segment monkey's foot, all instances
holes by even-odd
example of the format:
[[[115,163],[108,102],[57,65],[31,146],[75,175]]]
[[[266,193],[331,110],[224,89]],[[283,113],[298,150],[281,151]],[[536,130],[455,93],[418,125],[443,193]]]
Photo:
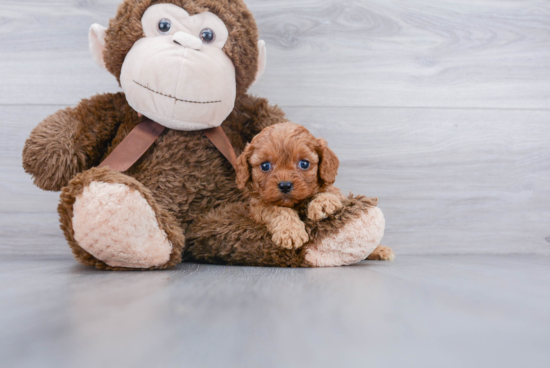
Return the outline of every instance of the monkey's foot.
[[[385,222],[383,214],[379,208],[375,207],[370,207],[358,217],[347,223],[334,234],[330,234],[309,246],[305,259],[314,267],[328,267],[354,264],[367,258],[376,248],[379,244],[384,234]]]
[[[93,169],[77,175],[63,191],[58,209],[61,217],[61,225],[77,259],[84,264],[106,269],[159,269],[173,266],[181,261],[181,254],[184,243],[184,238],[180,228],[170,214],[159,207],[148,189],[131,177],[104,169]]]
[[[131,189],[123,184],[112,184],[100,182],[92,182],[76,200],[74,207],[73,227],[75,239],[82,248],[111,267],[146,268],[160,266],[168,262],[172,249],[165,232],[161,230],[151,207],[138,191]]]

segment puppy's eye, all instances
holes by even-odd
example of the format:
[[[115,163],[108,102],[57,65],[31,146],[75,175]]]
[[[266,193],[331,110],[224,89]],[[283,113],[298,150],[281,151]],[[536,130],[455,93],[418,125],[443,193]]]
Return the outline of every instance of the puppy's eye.
[[[171,21],[168,19],[161,19],[158,25],[158,30],[161,32],[159,33],[167,34],[171,29]]]
[[[303,170],[308,170],[310,167],[310,163],[306,160],[301,160],[299,163],[299,168]]]
[[[203,29],[200,34],[200,39],[205,43],[212,43],[215,39],[215,34],[211,29],[207,28],[205,29]]]
[[[263,172],[267,172],[271,170],[272,166],[269,162],[265,162],[261,164],[260,167]]]

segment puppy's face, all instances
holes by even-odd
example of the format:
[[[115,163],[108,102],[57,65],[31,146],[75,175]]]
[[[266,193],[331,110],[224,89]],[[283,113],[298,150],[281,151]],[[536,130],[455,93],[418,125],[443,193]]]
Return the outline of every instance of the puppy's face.
[[[248,185],[251,190],[259,194],[265,202],[280,206],[292,207],[297,203],[318,193],[323,186],[333,184],[339,163],[337,157],[327,146],[325,141],[321,139],[315,139],[304,127],[291,123],[283,123],[271,126],[265,129],[253,139],[239,158],[237,168],[237,185],[242,189]]]

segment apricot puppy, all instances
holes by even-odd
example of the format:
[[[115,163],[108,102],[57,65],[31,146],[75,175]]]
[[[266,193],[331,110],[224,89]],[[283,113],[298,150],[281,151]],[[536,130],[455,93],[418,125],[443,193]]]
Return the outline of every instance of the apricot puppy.
[[[333,151],[329,149],[325,140],[315,138],[306,128],[293,123],[287,122],[270,126],[261,131],[244,150],[237,162],[237,184],[240,189],[245,189],[250,201],[250,216],[257,222],[266,224],[275,244],[288,249],[299,248],[309,240],[305,227],[294,207],[306,201],[311,201],[308,206],[307,215],[311,220],[320,221],[342,208],[342,197],[340,191],[332,185],[335,181],[339,164],[339,160]]]

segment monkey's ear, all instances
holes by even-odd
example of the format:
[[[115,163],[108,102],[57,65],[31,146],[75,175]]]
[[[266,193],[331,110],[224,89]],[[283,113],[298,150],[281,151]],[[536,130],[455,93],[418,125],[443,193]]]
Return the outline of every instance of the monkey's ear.
[[[319,171],[319,175],[322,181],[327,185],[331,185],[335,182],[338,169],[339,165],[339,160],[335,153],[329,148],[327,142],[323,139],[318,139],[318,146],[317,150],[320,158]]]
[[[253,149],[251,144],[247,144],[246,148],[239,157],[237,161],[236,168],[236,181],[238,189],[244,189],[248,183],[251,179],[250,167],[248,161],[252,154]]]
[[[261,78],[266,68],[267,58],[267,53],[265,41],[259,39],[258,44],[259,53],[258,62],[258,68],[255,79],[252,85],[256,84]]]
[[[98,24],[93,24],[89,31],[89,49],[95,62],[104,69],[106,69],[103,52],[105,48],[105,35],[107,28],[102,26]]]

